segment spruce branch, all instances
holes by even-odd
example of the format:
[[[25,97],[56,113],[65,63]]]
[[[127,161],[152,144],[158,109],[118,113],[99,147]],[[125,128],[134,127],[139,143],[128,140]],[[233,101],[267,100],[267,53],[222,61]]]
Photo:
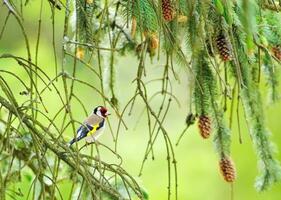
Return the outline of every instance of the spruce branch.
[[[268,189],[274,182],[280,181],[281,167],[278,161],[274,158],[273,145],[269,138],[269,133],[267,129],[266,129],[260,91],[259,91],[256,79],[257,70],[257,66],[256,62],[251,65],[244,50],[244,46],[242,41],[240,37],[236,34],[235,39],[236,44],[242,47],[237,50],[242,69],[243,81],[246,87],[242,88],[241,93],[242,100],[244,107],[244,111],[246,114],[246,116],[249,120],[250,133],[252,137],[254,146],[259,160],[258,166],[259,164],[260,175],[257,179],[256,183],[256,187],[258,191],[262,191]],[[233,72],[234,70],[232,65]]]
[[[176,156],[172,142],[172,135],[166,127],[175,101],[178,105],[182,103],[174,92],[175,81],[180,84],[187,76],[189,87],[188,98],[193,100],[182,106],[190,111],[181,137],[189,126],[197,119],[202,138],[209,138],[214,132],[214,141],[219,157],[220,169],[225,180],[232,183],[235,179],[236,171],[230,155],[232,114],[237,101],[236,113],[239,118],[240,102],[242,102],[250,135],[258,157],[259,175],[255,185],[260,192],[280,180],[281,167],[276,157],[266,124],[263,108],[261,83],[265,80],[269,88],[270,98],[274,101],[278,100],[279,79],[281,56],[280,1],[238,1],[216,0],[209,1],[163,0],[119,0],[107,1],[77,0],[73,1],[67,0],[63,3],[59,0],[43,0],[37,4],[40,6],[37,27],[35,55],[31,49],[34,34],[29,33],[30,20],[23,14],[30,9],[20,1],[3,0],[3,8],[6,12],[1,25],[0,36],[1,47],[8,28],[15,23],[23,38],[16,40],[25,44],[26,56],[4,53],[0,59],[13,63],[13,67],[3,66],[0,70],[0,114],[7,112],[7,116],[0,116],[0,157],[5,163],[4,170],[0,170],[0,198],[16,195],[8,186],[21,170],[12,170],[16,162],[25,162],[21,169],[30,168],[33,173],[34,180],[30,184],[27,199],[41,187],[39,198],[49,198],[54,199],[62,196],[58,184],[64,173],[73,175],[70,197],[77,193],[78,198],[113,199],[147,199],[146,194],[136,180],[121,167],[122,161],[119,151],[119,141],[122,130],[121,123],[127,131],[124,118],[128,110],[130,117],[134,116],[135,107],[144,106],[138,120],[145,114],[146,127],[142,130],[147,133],[144,156],[140,166],[140,174],[143,174],[145,163],[151,155],[153,161],[157,155],[155,145],[159,142],[165,149],[167,176],[167,197],[172,200],[173,194],[178,198],[178,176]],[[82,124],[75,116],[74,110],[78,107],[84,115],[88,114],[87,107],[78,91],[83,88],[98,95],[97,101],[101,101],[104,106],[110,106],[117,115],[119,125],[107,121],[114,145],[114,149],[96,142],[90,146],[89,153],[84,147],[71,149],[67,148],[63,139],[64,133],[70,129],[74,136],[77,126]],[[125,71],[135,73],[134,82],[136,88],[128,102],[118,97],[118,92],[125,92],[117,87],[118,57],[134,53],[139,61],[137,68],[129,67]],[[47,6],[51,14],[51,22],[50,27],[52,40],[50,44],[53,54],[54,66],[48,65],[48,74],[41,65],[41,46],[45,20],[43,12]],[[101,158],[100,148],[107,150],[119,160],[117,164],[104,162]],[[14,141],[23,141],[27,134],[33,145],[19,153],[17,145],[12,145]],[[150,56],[150,62],[159,62],[162,71],[150,80],[150,65],[147,64]],[[57,99],[58,109],[54,113],[47,106],[49,102],[44,99],[52,93]],[[64,10],[64,23],[59,24],[56,10]],[[225,122],[229,102],[231,103],[230,126]],[[63,38],[62,44],[56,42],[61,26]],[[21,89],[20,94],[15,94],[15,88],[11,80],[16,82]],[[59,173],[60,167],[70,167],[70,171]],[[118,103],[125,106],[120,114]],[[61,56],[57,51],[57,44],[61,46]],[[149,87],[151,82],[156,83],[157,87]],[[46,179],[52,182],[50,186],[45,183]],[[61,70],[57,63],[61,58]],[[17,71],[16,67],[23,71],[23,75]],[[229,91],[230,85],[234,86],[233,91]],[[238,118],[239,133],[240,135],[240,119]],[[26,5],[34,2],[25,0]],[[84,69],[89,73],[82,73]],[[178,66],[174,65],[176,59]]]

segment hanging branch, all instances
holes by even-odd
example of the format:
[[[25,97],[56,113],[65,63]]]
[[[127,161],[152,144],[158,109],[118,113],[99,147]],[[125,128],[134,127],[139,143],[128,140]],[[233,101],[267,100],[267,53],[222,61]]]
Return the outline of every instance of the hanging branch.
[[[3,106],[13,114],[21,118],[22,121],[29,131],[36,135],[40,140],[44,146],[45,146],[68,165],[72,168],[77,170],[78,174],[82,176],[86,180],[88,184],[93,186],[98,189],[110,195],[113,199],[117,199],[121,198],[120,194],[114,189],[114,187],[102,185],[92,174],[91,176],[90,168],[87,167],[86,163],[82,160],[78,160],[80,166],[77,169],[77,166],[71,158],[73,156],[74,160],[77,152],[71,152],[66,146],[64,141],[56,141],[55,146],[52,141],[46,138],[43,131],[48,131],[48,129],[40,124],[41,123],[31,118],[32,117],[25,114],[20,111],[17,107],[13,107],[7,100],[0,96],[0,104]],[[63,155],[65,151],[68,152],[71,157]],[[109,169],[115,171],[111,166]],[[40,130],[35,126],[39,126],[41,130]],[[137,191],[138,195],[142,193]],[[104,162],[105,167],[108,165]],[[124,171],[123,168],[119,170]],[[49,132],[48,134],[53,135]]]
[[[54,66],[48,63],[48,67],[55,75],[45,72],[40,60],[43,52],[40,44],[46,28],[43,24],[45,19],[43,13],[47,1],[41,0],[38,21],[35,54],[31,51],[30,41],[34,40],[34,35],[26,31],[30,24],[24,14],[29,8],[30,1],[3,0],[3,9],[6,11],[0,33],[0,42],[2,42],[13,18],[23,37],[17,40],[19,44],[25,45],[26,53],[25,58],[18,52],[0,55],[0,60],[12,61],[14,67],[4,66],[0,69],[1,107],[0,150],[5,170],[0,170],[0,198],[23,194],[6,192],[10,190],[8,183],[13,182],[25,167],[29,168],[34,172],[27,197],[37,195],[36,190],[41,186],[39,198],[53,198],[62,197],[58,184],[65,174],[73,174],[70,194],[71,199],[77,192],[78,198],[111,199],[148,199],[147,194],[134,178],[121,167],[123,159],[117,151],[122,127],[128,129],[125,116],[128,112],[132,119],[135,106],[144,106],[139,118],[145,114],[146,125],[143,129],[148,138],[140,168],[140,175],[144,173],[144,167],[150,155],[153,161],[157,155],[155,145],[159,143],[165,148],[167,159],[167,199],[178,198],[178,177],[176,155],[172,141],[172,133],[166,128],[174,102],[189,109],[189,114],[186,120],[186,127],[181,135],[180,140],[188,127],[198,119],[199,134],[205,139],[213,137],[219,157],[219,166],[224,180],[231,183],[235,181],[236,171],[230,153],[232,114],[237,101],[237,116],[239,117],[239,102],[242,102],[247,124],[259,162],[260,175],[256,183],[257,190],[262,191],[281,179],[281,168],[279,162],[275,157],[266,124],[263,109],[261,84],[264,76],[268,86],[271,100],[275,102],[279,99],[278,95],[281,54],[280,2],[245,0],[236,1],[218,0],[209,1],[187,0],[122,0],[104,1],[82,0],[66,0],[65,4],[58,0],[48,0],[51,17],[52,43],[53,55],[49,56],[54,62]],[[77,144],[74,150],[67,147],[64,139],[66,132],[76,133],[77,125],[81,125],[81,121],[75,118],[74,106],[79,106],[83,115],[87,115],[89,100],[85,104],[79,92],[83,89],[96,94],[95,104],[100,102],[114,111],[118,119],[117,125],[108,120],[109,129],[114,145],[114,150],[105,144],[93,143],[88,151]],[[136,87],[127,103],[117,95],[128,91],[117,86],[119,78],[118,57],[133,53],[138,60],[137,68],[125,66],[128,71],[135,75],[132,81],[120,76]],[[179,101],[174,90],[176,84],[181,84],[186,74],[189,87],[187,92],[190,102],[186,104]],[[117,164],[103,162],[101,148],[107,149],[119,160]],[[151,79],[149,61],[160,63],[161,73]],[[226,124],[227,104],[231,103],[230,124]],[[59,110],[47,109],[50,102],[49,94]],[[64,9],[64,23],[59,22],[57,12]],[[63,43],[56,43],[58,34],[63,35]],[[68,166],[72,170],[60,173],[60,168]],[[61,45],[61,56],[57,54],[57,45]],[[18,88],[11,84],[10,78],[16,81]],[[21,68],[24,73],[16,71],[16,67]],[[20,96],[14,92],[21,88]],[[46,178],[53,183],[47,186]],[[14,170],[17,162],[20,169]],[[61,33],[58,27],[64,27]],[[58,64],[61,58],[61,70]],[[90,73],[81,73],[85,69]],[[152,82],[156,85],[149,87]]]
[[[269,133],[265,126],[263,110],[261,98],[256,77],[257,71],[257,64],[253,62],[250,66],[250,61],[248,60],[243,47],[244,47],[243,43],[238,35],[239,30],[235,30],[234,34],[236,44],[241,47],[237,50],[239,57],[239,62],[241,63],[242,69],[243,81],[246,87],[241,90],[241,95],[245,110],[246,115],[249,120],[249,124],[252,138],[257,154],[259,161],[260,176],[257,178],[256,185],[257,190],[260,191],[264,190],[271,186],[274,183],[280,180],[281,176],[281,167],[278,161],[274,157],[273,149],[272,144],[269,138]]]

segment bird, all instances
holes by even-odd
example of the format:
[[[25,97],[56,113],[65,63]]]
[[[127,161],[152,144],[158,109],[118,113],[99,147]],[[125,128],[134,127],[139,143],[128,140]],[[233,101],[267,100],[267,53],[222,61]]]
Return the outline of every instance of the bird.
[[[110,114],[106,108],[102,106],[97,106],[90,115],[86,118],[81,126],[77,129],[77,133],[76,137],[71,140],[68,144],[69,147],[76,142],[80,141],[81,139],[85,138],[87,143],[90,143],[95,142],[102,133],[104,131],[105,125],[105,120]]]

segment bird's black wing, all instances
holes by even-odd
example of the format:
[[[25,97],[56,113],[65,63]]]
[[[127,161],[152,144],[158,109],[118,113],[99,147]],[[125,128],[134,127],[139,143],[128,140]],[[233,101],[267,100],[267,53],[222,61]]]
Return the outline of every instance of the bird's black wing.
[[[77,137],[72,139],[69,143],[69,145],[71,145],[76,142],[86,137],[87,135],[93,128],[91,125],[88,124],[84,124],[80,126],[77,131]]]

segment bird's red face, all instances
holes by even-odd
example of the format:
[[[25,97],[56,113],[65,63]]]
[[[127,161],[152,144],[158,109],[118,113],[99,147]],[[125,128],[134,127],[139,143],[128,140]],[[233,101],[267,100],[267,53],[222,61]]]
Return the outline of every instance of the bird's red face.
[[[110,114],[106,108],[105,107],[101,107],[100,111],[102,116],[106,118],[109,114],[110,116]]]
[[[102,106],[98,106],[94,111],[95,114],[104,118],[106,118],[109,114],[110,116],[110,114],[106,108]]]

